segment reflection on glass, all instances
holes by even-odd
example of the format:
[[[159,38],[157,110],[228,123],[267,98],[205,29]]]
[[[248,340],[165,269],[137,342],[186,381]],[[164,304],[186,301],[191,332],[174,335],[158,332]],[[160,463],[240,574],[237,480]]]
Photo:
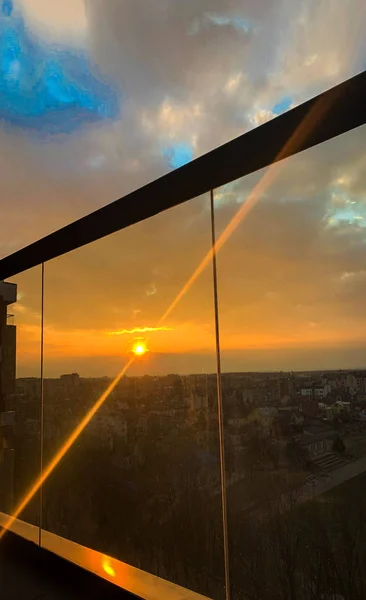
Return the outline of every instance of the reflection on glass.
[[[40,368],[41,338],[41,267],[37,267],[6,282],[0,282],[0,344],[1,348],[0,361],[0,512],[11,514],[40,472],[40,419],[41,397]],[[18,518],[34,525],[39,525],[39,498],[37,494]]]
[[[276,165],[272,168],[235,182],[215,192],[215,214],[218,238],[232,232],[218,254],[218,270],[223,401],[224,410],[231,583],[234,598],[279,599],[363,598],[366,592],[364,565],[366,554],[366,512],[363,500],[366,468],[366,391],[365,348],[366,315],[364,307],[366,243],[366,190],[364,150],[366,129],[362,128]]]
[[[50,477],[44,488],[44,529],[208,596],[221,599],[223,592],[223,565],[217,406],[216,366],[212,284],[212,270],[208,269],[171,310],[176,297],[210,246],[210,204],[207,195],[45,264],[45,345],[44,362],[45,417],[44,450],[45,464],[50,459],[110,387],[107,398]]]

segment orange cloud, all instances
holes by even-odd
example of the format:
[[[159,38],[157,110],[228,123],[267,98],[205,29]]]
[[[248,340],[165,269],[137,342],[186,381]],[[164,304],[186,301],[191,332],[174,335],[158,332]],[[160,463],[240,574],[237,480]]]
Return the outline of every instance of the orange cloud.
[[[131,329],[125,329],[108,333],[108,335],[123,335],[128,334],[143,333],[161,331],[173,331],[173,328],[165,326],[161,326],[159,327],[138,327]]]

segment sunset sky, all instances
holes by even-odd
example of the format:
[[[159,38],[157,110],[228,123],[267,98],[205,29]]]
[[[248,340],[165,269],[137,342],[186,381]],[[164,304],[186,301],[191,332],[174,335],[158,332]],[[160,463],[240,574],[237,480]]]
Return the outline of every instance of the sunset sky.
[[[134,0],[61,0],[4,0],[0,14],[1,56],[0,132],[2,195],[0,254],[4,256],[256,126],[366,68],[365,10],[362,1],[236,0],[163,0],[156,5]],[[221,338],[224,370],[357,367],[366,365],[364,294],[366,290],[366,191],[365,128],[360,129],[277,165],[263,189],[264,172],[256,173],[215,192],[217,234],[223,231],[237,210],[255,194],[255,204],[219,253],[218,266]],[[215,371],[212,273],[208,267],[162,324],[158,322],[210,247],[209,197],[202,197],[45,265],[45,375],[52,376],[75,370],[86,376],[116,373],[137,338],[144,338],[150,350],[133,372],[190,372]],[[18,283],[18,303],[13,307],[18,325],[19,375],[36,374],[39,354],[40,268],[13,279]]]

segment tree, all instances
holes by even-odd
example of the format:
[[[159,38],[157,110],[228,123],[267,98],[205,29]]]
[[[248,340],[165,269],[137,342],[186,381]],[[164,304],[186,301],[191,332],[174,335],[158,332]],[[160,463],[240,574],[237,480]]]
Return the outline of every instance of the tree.
[[[308,455],[305,449],[299,444],[295,440],[289,441],[286,446],[286,451],[285,449],[287,459],[290,466],[295,469],[305,469],[308,461]]]

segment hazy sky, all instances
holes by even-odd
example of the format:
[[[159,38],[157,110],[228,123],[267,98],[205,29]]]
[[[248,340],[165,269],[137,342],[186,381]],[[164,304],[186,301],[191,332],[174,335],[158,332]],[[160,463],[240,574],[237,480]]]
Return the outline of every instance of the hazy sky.
[[[2,195],[0,254],[4,255],[107,203],[364,69],[366,63],[365,16],[363,1],[235,0],[161,0],[158,5],[134,0],[64,0],[52,3],[45,0],[4,0],[0,17],[0,67],[3,72],[0,85],[0,132]],[[220,317],[224,368],[230,370],[364,366],[365,361],[363,296],[366,289],[365,243],[366,191],[364,147],[365,131],[361,129],[281,163],[263,187],[263,171],[230,185],[216,194],[218,234],[253,192],[259,199],[219,254]],[[206,270],[157,332],[126,332],[138,328],[154,327],[210,246],[209,198],[201,198],[46,265],[46,375],[77,369],[86,375],[115,372],[136,337],[146,337],[151,351],[139,368],[148,371],[214,371],[214,341],[211,269]],[[20,296],[16,307],[19,343],[25,371],[35,364],[39,346],[39,268],[17,278]]]

